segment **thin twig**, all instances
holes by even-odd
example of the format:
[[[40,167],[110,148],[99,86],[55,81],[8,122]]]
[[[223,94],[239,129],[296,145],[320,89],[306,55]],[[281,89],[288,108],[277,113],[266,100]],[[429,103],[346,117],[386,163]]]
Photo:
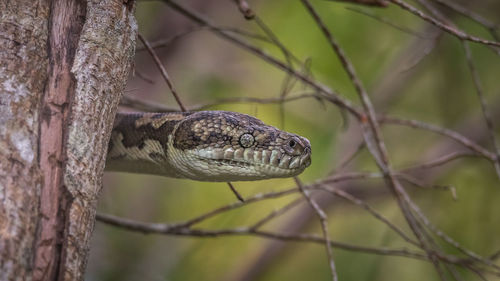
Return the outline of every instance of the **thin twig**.
[[[279,209],[273,211],[251,226],[251,229],[257,229],[262,227],[262,226],[270,221],[275,218],[285,213],[293,208],[303,202],[303,198],[301,197],[296,199]]]
[[[146,223],[105,214],[97,214],[96,219],[101,222],[118,227],[133,231],[140,232],[146,234],[152,233],[176,235],[181,236],[210,237],[217,237],[231,235],[246,235],[255,236],[286,241],[309,242],[323,244],[325,243],[325,238],[312,234],[291,234],[263,231],[244,227],[231,229],[211,230],[184,228],[180,228],[174,225],[150,223]],[[380,255],[398,256],[423,260],[427,260],[426,256],[421,253],[412,251],[405,249],[374,248],[355,245],[334,241],[330,241],[331,247],[347,250]],[[454,261],[453,257],[448,257],[442,256],[450,262]]]
[[[493,261],[499,258],[500,258],[500,250],[498,250],[498,251],[494,253],[494,254],[489,257],[489,259]]]
[[[421,129],[436,133],[447,137],[452,139],[468,148],[477,153],[483,156],[491,161],[495,161],[495,154],[489,151],[473,141],[455,131],[445,128],[423,122],[417,120],[403,119],[385,116],[379,117],[380,123],[399,125],[408,126],[408,127]]]
[[[209,103],[201,105],[193,106],[193,110],[203,110],[211,107],[216,106],[223,104],[249,103],[266,104],[277,104],[290,102],[309,98],[313,98],[317,100],[322,100],[323,98],[316,94],[302,93],[304,94],[293,95],[293,96],[269,98],[242,97],[232,97],[219,99]]]
[[[302,93],[300,94],[283,98],[280,97],[276,98],[266,98],[244,97],[233,97],[217,99],[209,103],[194,105],[188,107],[188,111],[196,111],[205,110],[217,106],[225,104],[253,103],[262,104],[274,104],[285,103],[304,99],[313,98],[320,101],[324,98],[316,94]],[[175,108],[156,103],[145,101],[141,99],[124,95],[121,101],[121,105],[149,112],[178,112],[179,110]]]
[[[179,112],[180,110],[176,107],[172,107],[164,105],[160,103],[155,103],[138,98],[132,97],[127,95],[123,95],[121,101],[120,100],[120,105],[142,111],[151,112]]]
[[[204,31],[206,30],[211,31],[212,27],[204,26],[197,26],[181,32],[177,34],[167,38],[160,39],[154,42],[150,42],[150,46],[154,49],[165,48],[174,42],[179,39],[195,32]],[[266,37],[259,34],[254,33],[244,30],[232,27],[224,27],[220,26],[215,28],[216,29],[246,37],[269,43],[272,43],[272,41]],[[137,48],[137,52],[147,51],[147,48],[143,46]]]
[[[483,263],[496,269],[500,271],[500,266],[495,264],[490,260],[481,256],[466,248],[449,236],[447,235],[437,227],[429,221],[417,205],[409,202],[411,207],[424,223],[426,227],[433,231],[434,233],[449,244],[453,246],[460,251],[474,260]]]
[[[471,51],[468,42],[463,42],[463,46],[465,50],[466,58],[469,69],[471,73],[472,78],[480,104],[483,115],[491,142],[495,150],[496,155],[493,161],[496,173],[498,178],[500,179],[500,147],[497,141],[495,134],[495,130],[493,120],[490,112],[488,108],[486,100],[484,96],[482,85],[480,78],[473,61]]]
[[[418,247],[418,243],[413,240],[408,236],[399,228],[382,215],[376,211],[369,205],[361,199],[355,197],[347,192],[337,188],[332,188],[323,184],[325,190],[334,194],[352,203],[361,207],[370,213],[371,215],[385,224],[399,235],[406,241]]]
[[[462,31],[449,26],[430,16],[424,13],[416,8],[405,2],[400,0],[388,0],[405,10],[417,16],[439,28],[452,35],[460,39],[491,46],[500,47],[500,42],[496,42],[477,37],[468,34]]]
[[[346,9],[363,14],[374,19],[390,26],[403,32],[408,33],[422,39],[432,40],[433,44],[428,47],[415,59],[414,58],[412,63],[400,71],[402,72],[406,72],[412,69],[420,63],[425,57],[429,55],[431,51],[435,48],[442,32],[440,31],[437,36],[427,36],[420,33],[394,23],[389,20],[385,18],[361,9],[357,9],[348,7]]]
[[[279,191],[271,192],[263,194],[259,194],[246,198],[244,202],[239,201],[219,207],[213,210],[178,224],[177,223],[177,227],[190,227],[224,212],[246,206],[250,204],[264,200],[290,195],[300,191],[295,187]]]
[[[465,265],[466,269],[467,268],[478,276],[481,280],[485,281],[489,281],[484,275],[481,271],[474,267],[469,265]]]
[[[312,198],[308,191],[304,189],[302,183],[297,177],[293,177],[299,189],[306,199],[309,204],[317,215],[320,221],[323,234],[326,246],[327,253],[328,259],[333,281],[338,281],[338,276],[336,271],[335,264],[333,256],[328,228],[328,218],[324,212],[319,206]]]
[[[292,60],[293,54],[284,46],[276,35],[272,31],[264,22],[261,18],[256,16],[255,21],[260,28],[270,39],[280,50],[283,54],[286,62],[289,68],[293,68],[293,64]],[[284,98],[293,87],[293,81],[291,80],[292,74],[287,73],[283,81],[282,88],[280,92],[280,97]],[[285,116],[284,103],[280,103],[279,110],[280,113],[281,127],[283,130],[285,127]]]
[[[146,39],[145,39],[139,32],[138,37],[144,45],[153,59],[161,74],[168,86],[177,103],[181,109],[181,111],[186,111],[186,109],[180,100],[180,99],[174,87],[166,70],[161,61],[154,50]]]
[[[241,195],[235,188],[231,182],[227,182],[228,185],[230,189],[236,197],[240,202],[245,202],[244,198]]]
[[[446,155],[444,155],[438,158],[425,163],[419,164],[402,169],[401,172],[405,173],[416,170],[431,169],[445,164],[457,159],[468,157],[479,157],[479,155],[478,154],[466,151],[467,152],[452,152]]]
[[[346,166],[353,160],[355,159],[355,158],[366,146],[365,142],[362,141],[353,152],[345,157],[333,170],[328,173],[328,176],[335,174],[338,171],[342,169]]]
[[[360,9],[352,7],[346,7],[347,10],[367,16],[378,21],[396,29],[400,31],[417,37],[423,39],[433,39],[426,36],[418,32],[406,27],[401,26],[395,23],[394,23],[387,18],[379,16],[374,13],[367,11],[364,9]]]
[[[136,68],[135,70],[135,66],[134,68],[133,75],[150,84],[155,84],[155,81],[149,77],[139,71],[138,72]]]
[[[432,0],[448,8],[469,18],[483,26],[485,26],[490,32],[495,40],[500,41],[500,37],[496,31],[499,29],[499,25],[494,23],[490,21],[478,14],[465,7],[461,6],[459,3],[446,0]]]
[[[389,2],[386,0],[330,0],[328,1],[339,2],[345,2],[363,5],[380,7],[384,7],[388,6]]]
[[[444,185],[438,185],[434,184],[430,185],[430,186],[416,178],[410,175],[402,173],[396,173],[395,175],[397,178],[419,187],[424,188],[428,187],[436,189],[440,189],[448,191],[450,191],[451,194],[453,199],[456,200],[458,199],[456,191],[456,189],[454,186]]]
[[[250,8],[247,2],[243,0],[235,0],[234,2],[237,4],[240,11],[244,16],[248,20],[253,20],[257,25],[266,35],[273,44],[278,47],[283,54],[287,64],[289,68],[293,68],[292,57],[297,60],[286,47],[285,47],[274,33],[262,19],[256,15],[254,11]],[[288,85],[290,82],[292,76],[290,73],[286,73],[280,96],[283,98],[291,88]],[[280,102],[279,107],[281,123],[281,128],[284,129],[285,123],[284,108],[284,104]]]
[[[463,253],[471,258],[471,260],[490,266],[492,268],[496,269],[496,271],[491,271],[489,272],[500,276],[500,266],[499,266],[495,264],[490,260],[481,256],[466,248],[462,246],[456,241],[450,237],[433,225],[426,221],[426,225],[441,238],[449,244],[453,246]]]
[[[455,280],[460,281],[464,281],[460,274],[455,268],[455,267],[451,265],[446,264],[444,265],[448,272],[452,275]]]

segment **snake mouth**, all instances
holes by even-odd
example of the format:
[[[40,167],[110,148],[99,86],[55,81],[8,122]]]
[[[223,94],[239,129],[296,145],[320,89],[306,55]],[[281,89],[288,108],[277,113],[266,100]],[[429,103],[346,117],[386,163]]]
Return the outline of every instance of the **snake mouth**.
[[[311,164],[310,149],[300,155],[288,155],[276,150],[266,150],[258,151],[247,148],[246,149],[240,148],[235,150],[232,148],[221,149],[220,147],[216,149],[200,149],[195,152],[196,156],[204,160],[213,161],[222,164],[231,166],[246,167],[257,166],[270,171],[278,169],[281,170],[288,170],[291,172],[303,170]]]

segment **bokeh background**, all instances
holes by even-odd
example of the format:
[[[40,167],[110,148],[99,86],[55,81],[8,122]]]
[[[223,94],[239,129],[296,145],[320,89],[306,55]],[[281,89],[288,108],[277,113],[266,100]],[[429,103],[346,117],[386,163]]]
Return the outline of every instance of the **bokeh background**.
[[[455,130],[493,150],[462,46],[458,39],[439,31],[415,16],[393,5],[381,9],[330,1],[313,0],[314,5],[353,63],[379,112],[408,119],[416,119]],[[319,244],[279,241],[250,236],[225,236],[209,238],[148,235],[127,231],[96,222],[86,280],[260,280],[331,280],[324,246]],[[195,25],[163,3],[155,1],[138,1],[136,12],[140,33],[150,41],[175,38],[165,47],[156,49],[184,103],[191,107],[236,97],[275,98],[281,95],[286,74],[253,55]],[[433,223],[465,247],[486,257],[500,251],[500,184],[492,164],[480,157],[466,157],[414,175],[424,187],[405,183],[405,188]],[[99,203],[99,212],[149,222],[176,222],[188,219],[237,200],[224,183],[207,183],[145,175],[108,173]],[[228,110],[251,114],[272,125],[307,137],[312,143],[313,163],[299,178],[306,184],[328,176],[344,159],[356,151],[362,140],[356,121],[330,103],[311,98],[279,104],[242,103],[214,105],[208,109]],[[307,64],[314,78],[357,104],[357,95],[341,65],[317,26],[299,1],[248,1],[252,9],[294,55]],[[416,249],[360,207],[319,191],[314,196],[328,214],[331,240],[362,246]],[[404,257],[385,256],[333,248],[339,280],[440,280],[431,263]],[[454,151],[467,151],[449,139],[425,131],[397,126],[383,126],[383,133],[393,166],[397,169],[425,162]],[[135,75],[131,76],[125,95],[142,101],[176,107],[174,100],[147,52],[138,50],[135,63]],[[362,199],[407,233],[411,233],[395,201],[380,178],[338,183],[338,187]],[[488,104],[500,129],[500,55],[480,44],[470,44],[472,53]],[[251,225],[267,214],[302,196],[297,194],[249,205],[213,218],[197,226],[207,229],[220,229]],[[246,21],[232,1],[191,0],[182,2],[222,27],[237,28],[264,35],[254,21]],[[265,230],[298,233],[321,233],[319,221],[305,202],[264,226]],[[236,182],[235,187],[245,197],[296,186],[292,178],[252,182]],[[458,3],[494,22],[500,23],[500,3],[494,0],[464,1]],[[335,170],[337,174],[352,172],[379,172],[366,148],[362,149],[346,167]],[[480,37],[492,39],[491,34],[479,24],[446,9],[439,10],[461,28]],[[283,61],[283,54],[276,46],[256,39],[245,38]],[[297,81],[287,96],[315,93]],[[477,275],[457,267],[464,280],[480,280]],[[461,256],[457,250],[438,240],[445,251]],[[499,276],[487,275],[488,280],[500,280]],[[380,21],[394,23],[397,28]],[[455,199],[449,187],[456,191]]]

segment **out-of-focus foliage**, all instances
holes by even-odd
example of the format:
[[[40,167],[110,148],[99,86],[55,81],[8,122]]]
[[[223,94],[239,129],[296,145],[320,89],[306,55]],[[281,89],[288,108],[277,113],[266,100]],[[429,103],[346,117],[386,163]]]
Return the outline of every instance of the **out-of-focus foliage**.
[[[370,8],[342,3],[314,0],[313,3],[355,66],[377,108],[394,116],[420,120],[461,131],[487,132],[460,40],[444,33],[432,48],[431,28],[420,19],[392,5],[386,8]],[[252,236],[206,238],[144,235],[97,223],[86,280],[260,280],[327,280],[331,278],[323,245],[269,240]],[[183,36],[158,51],[185,105],[197,105],[228,97],[279,98],[285,73],[203,29]],[[467,158],[436,168],[429,185],[450,185],[456,187],[457,201],[447,189],[417,187],[405,183],[408,191],[431,221],[464,246],[484,256],[490,256],[500,249],[500,185],[492,165],[481,158]],[[148,222],[174,222],[187,219],[236,200],[226,184],[197,182],[144,175],[111,174],[106,176],[98,211]],[[344,70],[319,29],[299,1],[248,1],[256,13],[274,32],[284,45],[303,61],[309,58],[313,77],[358,104],[358,98]],[[324,177],[355,148],[360,135],[345,132],[357,123],[350,118],[344,119],[337,107],[310,98],[284,104],[284,129],[308,137],[313,147],[313,163],[300,177],[305,184]],[[440,280],[431,263],[402,257],[384,256],[334,249],[334,255],[340,280]],[[357,245],[415,249],[362,209],[339,199],[324,208],[328,214],[331,239]],[[399,168],[424,162],[442,155],[439,147],[453,142],[437,135],[404,127],[384,126],[383,135],[394,167]],[[160,2],[138,1],[137,15],[141,33],[153,41],[185,32],[196,26]],[[138,52],[135,69],[156,82],[151,85],[138,77],[131,77],[127,94],[145,100],[175,106],[175,102],[146,52]],[[273,210],[300,196],[296,195],[266,201],[235,210],[202,223],[199,227],[219,229],[250,225]],[[471,44],[472,52],[490,108],[499,110],[500,57],[483,45]],[[245,21],[232,1],[183,1],[221,26],[236,27],[262,34],[253,21]],[[377,196],[364,200],[406,232],[411,233],[396,203],[380,179],[352,181],[352,188],[364,187]],[[279,106],[247,103],[219,105],[210,108],[242,112],[253,115],[272,125],[283,128]],[[234,184],[244,197],[258,193],[284,189],[296,185],[291,178]],[[469,8],[493,20],[500,16],[500,5],[495,1],[473,1]],[[467,32],[486,38],[490,35],[477,24],[447,11],[447,15]],[[378,171],[366,149],[348,166],[351,171]],[[361,9],[422,34],[423,39],[401,31],[347,8]],[[281,230],[293,224],[301,209],[297,208],[264,227],[270,230]],[[322,233],[315,215],[298,231],[304,233]],[[279,49],[266,43],[250,40],[273,55],[284,59]],[[416,41],[424,42],[429,54],[424,56],[421,49],[412,49]],[[298,83],[289,95],[310,91]],[[460,269],[464,280],[475,280],[477,276]],[[477,120],[472,127],[463,124],[471,117]],[[487,148],[493,147],[487,137],[480,142]],[[457,254],[455,250],[443,243],[444,250]]]

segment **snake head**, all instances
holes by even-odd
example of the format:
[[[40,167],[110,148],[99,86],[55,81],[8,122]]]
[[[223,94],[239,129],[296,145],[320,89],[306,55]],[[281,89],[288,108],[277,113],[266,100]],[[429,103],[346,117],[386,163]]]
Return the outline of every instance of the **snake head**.
[[[258,119],[248,115],[233,112],[221,111],[204,111],[194,113],[188,116],[177,125],[174,132],[168,148],[170,161],[174,163],[179,173],[188,178],[206,181],[243,181],[296,176],[311,164],[311,148],[310,143],[306,138],[286,132],[265,124]]]

